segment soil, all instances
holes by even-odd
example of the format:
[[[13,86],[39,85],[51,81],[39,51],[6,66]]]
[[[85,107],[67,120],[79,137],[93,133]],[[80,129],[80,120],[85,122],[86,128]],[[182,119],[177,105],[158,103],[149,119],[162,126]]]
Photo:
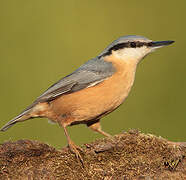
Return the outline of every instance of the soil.
[[[9,179],[14,180],[24,179],[45,180],[49,179],[52,180],[98,180],[143,180],[182,180],[186,179],[186,147],[185,143],[176,143],[168,141],[165,139],[149,134],[143,134],[136,130],[130,130],[129,132],[125,132],[121,134],[116,135],[111,138],[100,139],[92,143],[84,144],[80,153],[83,159],[83,164],[78,160],[74,154],[70,151],[68,147],[58,150],[46,144],[40,142],[28,140],[21,140],[14,142],[6,142],[0,145],[0,179],[3,180]]]

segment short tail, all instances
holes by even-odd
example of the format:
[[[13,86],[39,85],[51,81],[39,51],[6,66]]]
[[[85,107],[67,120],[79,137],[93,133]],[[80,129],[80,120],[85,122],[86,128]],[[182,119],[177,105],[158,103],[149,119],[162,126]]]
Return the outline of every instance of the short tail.
[[[0,129],[0,131],[5,131],[11,127],[18,122],[21,122],[29,119],[33,117],[30,115],[30,113],[31,109],[27,109],[13,119],[11,120]]]

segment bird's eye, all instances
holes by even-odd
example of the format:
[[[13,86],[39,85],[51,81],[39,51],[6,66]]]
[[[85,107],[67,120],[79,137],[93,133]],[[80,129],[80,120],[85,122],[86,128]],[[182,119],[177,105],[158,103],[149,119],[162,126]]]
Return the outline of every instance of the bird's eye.
[[[130,45],[130,47],[135,48],[136,47],[136,43],[135,42],[131,42]]]

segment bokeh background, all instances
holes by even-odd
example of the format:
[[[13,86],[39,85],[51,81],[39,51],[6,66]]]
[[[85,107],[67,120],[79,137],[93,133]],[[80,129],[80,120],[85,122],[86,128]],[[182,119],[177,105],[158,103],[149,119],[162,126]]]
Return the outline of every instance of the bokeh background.
[[[82,0],[31,0],[0,0],[0,94],[1,98],[0,103],[0,126],[2,126],[8,121],[19,113],[37,97],[51,85],[64,76],[72,72],[82,64],[97,55],[109,44],[114,40],[121,36],[130,34],[142,35],[154,40],[175,40],[176,42],[172,45],[159,50],[145,58],[139,65],[137,70],[135,83],[129,96],[123,105],[118,109],[106,117],[102,119],[102,125],[104,130],[112,134],[116,134],[133,128],[138,129],[146,133],[151,133],[168,139],[174,141],[186,141],[186,40],[186,0],[180,0],[179,1],[161,0],[152,1],[146,0],[139,1],[139,0],[128,1],[120,0],[115,1],[103,0],[96,0],[92,1]],[[48,124],[46,119],[33,119],[23,123],[19,123],[4,133],[0,132],[0,143],[10,140],[27,139],[39,140],[59,148],[66,145],[66,139],[62,129],[57,125]],[[69,132],[73,140],[78,144],[82,144],[102,137],[101,135],[94,133],[84,125],[69,127]]]

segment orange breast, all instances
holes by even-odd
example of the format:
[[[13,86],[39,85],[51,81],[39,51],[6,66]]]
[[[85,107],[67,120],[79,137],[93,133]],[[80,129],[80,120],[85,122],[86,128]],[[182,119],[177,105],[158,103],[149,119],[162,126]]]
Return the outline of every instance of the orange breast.
[[[106,112],[108,113],[111,112],[119,106],[124,100],[127,97],[134,80],[135,72],[136,68],[136,64],[128,64],[120,60],[112,58],[114,57],[110,57],[104,60],[111,61],[117,70],[112,77],[110,77],[101,83],[96,85],[79,91],[71,94],[63,95],[55,100],[52,101],[50,106],[52,111],[57,114],[61,115],[63,118],[65,123],[68,125],[75,121],[81,121],[90,120]]]

